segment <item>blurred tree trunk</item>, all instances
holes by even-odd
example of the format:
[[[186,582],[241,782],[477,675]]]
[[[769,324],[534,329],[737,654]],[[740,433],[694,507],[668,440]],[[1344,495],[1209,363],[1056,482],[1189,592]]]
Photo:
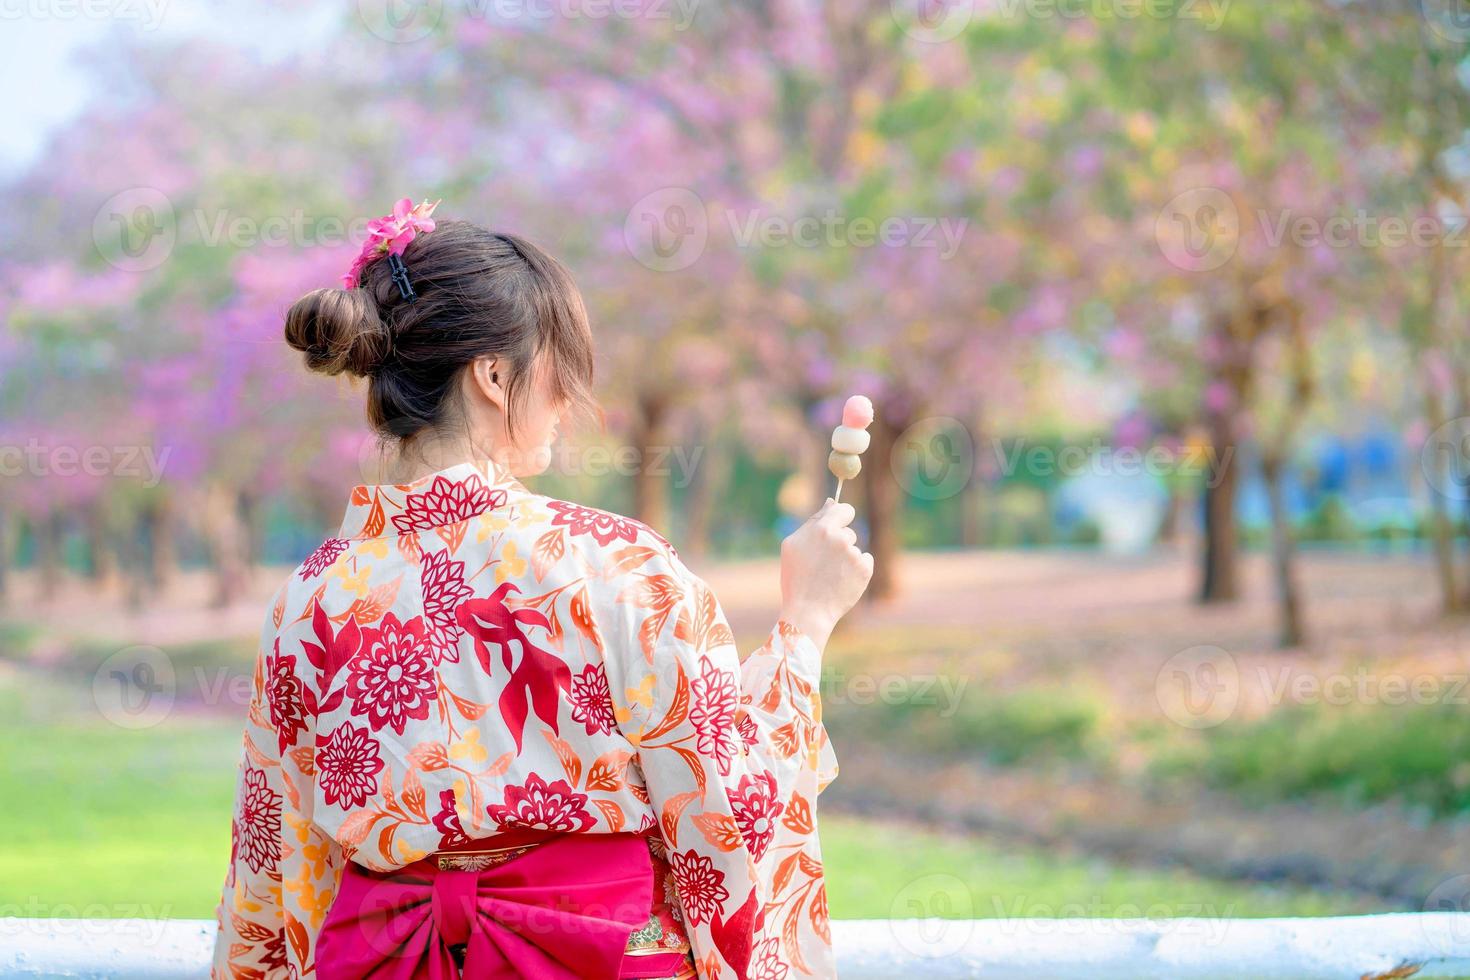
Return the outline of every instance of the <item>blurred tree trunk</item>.
[[[4,500],[0,497],[0,605],[4,604],[8,594],[11,559],[11,513]]]
[[[866,495],[869,542],[868,550],[874,556],[874,570],[867,594],[874,602],[888,599],[898,595],[901,546],[902,490],[894,476],[890,463],[897,436],[908,426],[888,415],[880,407],[871,426],[871,441],[869,450],[864,455],[861,477]]]
[[[264,547],[264,515],[259,494],[250,490],[241,490],[238,494],[238,517],[243,530],[242,560],[248,570],[255,567],[262,559]]]
[[[982,414],[976,412],[971,429],[976,458],[971,474],[959,496],[960,516],[960,544],[966,548],[977,548],[982,546],[987,528],[984,510],[986,501],[985,484],[979,463],[979,454],[985,451],[983,435],[984,425]]]
[[[669,513],[669,483],[665,466],[653,467],[662,459],[666,465],[667,459],[659,454],[669,451],[665,428],[670,404],[667,394],[661,391],[642,391],[637,398],[638,413],[632,435],[639,462],[635,475],[634,492],[634,517],[661,533],[671,533],[668,523]]]
[[[1463,610],[1465,606],[1459,586],[1456,562],[1456,537],[1453,517],[1450,513],[1447,499],[1442,490],[1448,478],[1447,461],[1442,453],[1430,452],[1427,460],[1431,511],[1430,530],[1443,611],[1449,615]],[[1435,381],[1431,376],[1423,380],[1425,417],[1430,432],[1435,432],[1447,422],[1442,404],[1435,390]]]
[[[100,584],[110,581],[117,571],[117,559],[108,510],[108,503],[105,497],[99,497],[87,511],[87,535],[88,577],[92,582]]]
[[[34,523],[36,547],[36,560],[40,598],[44,602],[55,596],[62,585],[64,556],[64,524],[61,512],[54,509],[47,509]]]
[[[1305,641],[1300,598],[1295,567],[1295,542],[1285,499],[1284,484],[1284,459],[1273,451],[1263,455],[1262,465],[1268,492],[1272,525],[1273,563],[1279,614],[1279,645],[1285,649],[1301,646]]]
[[[732,453],[716,449],[712,431],[703,445],[697,443],[695,449],[702,449],[688,488],[688,522],[685,535],[685,547],[691,558],[700,559],[708,554],[715,511],[721,493],[727,485],[731,468]]]
[[[1215,464],[1205,486],[1203,572],[1200,600],[1207,603],[1232,601],[1239,597],[1239,546],[1235,515],[1239,483],[1239,467],[1236,456],[1238,447],[1235,442],[1229,413],[1216,413],[1210,428]]]
[[[153,592],[158,593],[166,591],[175,580],[178,568],[175,531],[175,508],[172,496],[169,492],[161,490],[144,510],[142,526],[145,535],[150,585]]]
[[[217,608],[225,607],[242,591],[246,573],[246,529],[240,518],[239,495],[233,489],[218,485],[212,485],[206,490],[203,510],[205,523],[204,530],[214,582],[212,605]]]

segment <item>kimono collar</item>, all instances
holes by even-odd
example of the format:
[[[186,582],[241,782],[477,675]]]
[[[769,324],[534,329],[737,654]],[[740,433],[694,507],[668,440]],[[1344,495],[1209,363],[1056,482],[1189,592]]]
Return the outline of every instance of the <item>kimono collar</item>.
[[[512,497],[530,493],[502,464],[491,459],[457,464],[408,484],[390,485],[359,485],[353,491],[338,537],[349,540],[392,536],[449,526],[506,505]]]

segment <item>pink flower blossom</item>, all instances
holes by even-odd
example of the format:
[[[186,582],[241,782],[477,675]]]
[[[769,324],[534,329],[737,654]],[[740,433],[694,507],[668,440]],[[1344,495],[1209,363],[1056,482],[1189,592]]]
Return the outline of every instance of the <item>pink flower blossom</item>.
[[[410,243],[421,233],[426,234],[435,230],[436,224],[431,216],[440,202],[424,202],[414,207],[410,198],[404,198],[396,202],[392,214],[370,221],[367,227],[368,238],[350,270],[343,278],[344,288],[351,289],[359,285],[362,271],[370,264],[386,255],[402,255]]]

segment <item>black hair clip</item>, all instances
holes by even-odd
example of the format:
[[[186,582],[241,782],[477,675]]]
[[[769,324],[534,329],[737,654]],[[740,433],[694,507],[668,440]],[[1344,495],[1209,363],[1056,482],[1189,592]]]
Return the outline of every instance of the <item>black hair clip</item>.
[[[417,298],[409,279],[408,271],[400,256],[391,252],[388,257],[392,282],[397,286],[403,299],[411,303]]]

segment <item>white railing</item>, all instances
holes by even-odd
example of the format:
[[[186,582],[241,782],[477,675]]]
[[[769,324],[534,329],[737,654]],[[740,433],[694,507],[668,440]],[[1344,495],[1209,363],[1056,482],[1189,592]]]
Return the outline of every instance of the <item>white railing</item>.
[[[997,980],[1328,980],[1356,980],[1380,977],[1470,977],[1470,913],[1426,913],[1318,919],[1149,919],[838,920],[832,926],[842,980],[905,980],[912,977],[941,979],[978,977]],[[0,918],[0,978],[68,977],[119,980],[177,980],[207,976],[214,923],[200,920],[85,920]]]

